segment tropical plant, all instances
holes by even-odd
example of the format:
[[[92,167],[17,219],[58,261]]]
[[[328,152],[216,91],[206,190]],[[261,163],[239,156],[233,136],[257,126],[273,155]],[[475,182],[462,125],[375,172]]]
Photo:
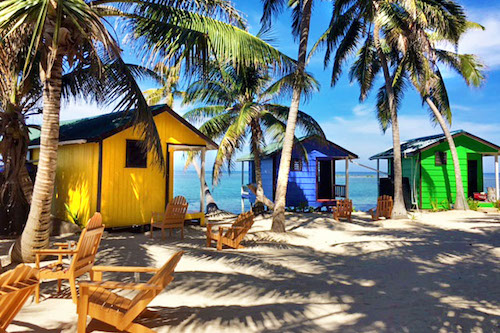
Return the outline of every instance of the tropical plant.
[[[134,123],[141,123],[147,149],[152,150],[159,165],[164,165],[161,144],[152,116],[147,107],[147,103],[131,71],[121,58],[121,49],[107,27],[106,17],[120,17],[126,22],[124,26],[142,55],[153,55],[155,59],[167,63],[177,63],[182,60],[187,71],[201,65],[211,57],[239,60],[248,64],[265,63],[276,63],[281,66],[291,61],[266,43],[241,29],[242,20],[228,1],[183,1],[145,0],[141,1],[113,0],[8,0],[0,2],[0,40],[5,41],[19,33],[30,33],[20,80],[25,81],[38,67],[40,80],[43,86],[43,122],[41,130],[40,156],[30,211],[25,229],[13,252],[13,259],[19,261],[34,261],[33,249],[48,247],[50,227],[50,214],[56,169],[63,68],[67,71],[78,67],[84,75],[72,78],[81,85],[75,86],[76,92],[85,98],[91,97],[103,103],[107,101],[112,102],[116,109],[136,109]],[[220,20],[239,25],[234,26]]]
[[[350,78],[359,82],[361,90],[360,100],[364,101],[373,87],[378,73],[382,70],[384,82],[377,95],[377,113],[384,131],[390,124],[392,128],[394,173],[394,206],[392,218],[404,218],[407,214],[403,198],[401,153],[398,117],[398,112],[403,96],[408,73],[400,66],[400,59],[411,54],[405,51],[411,48],[417,48],[414,40],[398,39],[398,32],[412,33],[421,40],[420,46],[424,46],[427,32],[436,32],[447,40],[455,42],[463,32],[463,24],[465,20],[461,6],[450,0],[422,0],[404,1],[376,0],[335,1],[333,18],[328,28],[316,44],[313,51],[322,45],[326,46],[325,67],[329,64],[332,52],[335,52],[332,76],[332,84],[336,83],[342,72],[342,66],[353,52],[358,49],[357,58],[350,70]],[[430,48],[426,47],[422,52]]]
[[[463,9],[458,5],[454,10],[453,20],[449,23],[453,28],[446,29],[446,34],[441,30],[435,29],[431,31],[424,20],[423,22],[417,18],[412,18],[412,22],[418,22],[412,24],[413,30],[390,29],[388,40],[400,39],[398,43],[393,43],[392,48],[398,48],[403,40],[408,46],[403,49],[399,48],[401,55],[398,66],[401,72],[408,71],[408,76],[416,89],[420,94],[424,103],[428,105],[431,112],[431,118],[440,125],[450,148],[454,167],[456,190],[454,210],[468,210],[468,203],[465,196],[459,160],[454,141],[446,122],[451,124],[452,114],[447,91],[439,66],[445,65],[457,72],[465,81],[467,85],[478,87],[484,82],[483,70],[484,66],[474,54],[463,54],[438,48],[438,42],[446,42],[455,45],[459,42],[461,35],[469,29],[474,28],[485,29],[480,25],[466,21]]]
[[[479,201],[477,201],[472,198],[468,198],[468,205],[470,209],[470,210],[477,211],[479,208]]]
[[[184,103],[202,103],[202,106],[189,111],[184,116],[189,120],[195,122],[205,121],[200,127],[201,131],[209,137],[220,142],[213,169],[213,182],[217,185],[224,162],[230,171],[233,165],[233,158],[235,151],[241,149],[246,138],[250,135],[250,147],[254,159],[257,201],[263,203],[272,209],[274,205],[272,201],[264,195],[262,180],[261,165],[262,149],[267,136],[274,142],[282,142],[289,111],[288,107],[272,102],[292,90],[293,82],[293,74],[286,75],[273,83],[267,67],[241,66],[229,64],[223,65],[215,63],[210,73],[198,81],[192,83],[186,91]],[[299,111],[297,117],[297,122],[301,129],[308,135],[318,135],[324,139],[324,134],[320,126],[314,119],[303,112]],[[318,84],[311,76],[307,76],[307,84],[304,92],[308,94],[318,89]]]
[[[292,0],[288,0],[288,6],[292,8],[293,15],[292,32],[295,38],[299,38],[298,57],[295,71],[293,75],[292,96],[288,117],[286,123],[286,131],[284,136],[277,181],[273,219],[271,230],[277,232],[285,232],[285,215],[286,197],[291,160],[300,103],[306,78],[307,53],[311,16],[312,12],[313,0],[304,0],[300,1]],[[281,12],[286,4],[286,0],[263,0],[264,6],[263,15],[261,21],[264,28],[270,27],[272,22],[272,18]]]
[[[148,105],[154,105],[159,104],[163,102],[172,108],[175,98],[181,98],[184,96],[184,92],[179,89],[180,71],[180,67],[178,63],[176,66],[170,67],[167,66],[163,63],[159,63],[155,66],[154,71],[160,75],[160,87],[156,88],[151,88],[145,91],[144,92]]]

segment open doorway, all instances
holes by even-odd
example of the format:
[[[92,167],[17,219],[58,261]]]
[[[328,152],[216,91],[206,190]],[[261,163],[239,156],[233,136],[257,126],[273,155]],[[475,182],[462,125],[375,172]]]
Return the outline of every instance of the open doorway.
[[[317,162],[317,198],[319,200],[328,200],[335,199],[334,195],[335,177],[335,164],[333,160],[329,159],[318,159]]]
[[[468,177],[468,197],[474,197],[474,192],[479,192],[478,187],[478,161],[476,160],[468,160],[467,163],[468,173],[467,171]]]

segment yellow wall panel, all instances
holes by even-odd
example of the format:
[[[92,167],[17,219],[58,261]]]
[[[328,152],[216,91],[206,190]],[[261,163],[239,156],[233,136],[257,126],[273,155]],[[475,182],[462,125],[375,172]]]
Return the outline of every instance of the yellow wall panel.
[[[97,194],[98,152],[98,143],[89,143],[87,144],[67,145],[59,146],[58,151],[58,158],[56,176],[56,184],[54,192],[54,197],[52,209],[52,213],[60,219],[69,221],[69,210],[73,215],[77,215],[80,221],[86,222],[96,210]],[[39,149],[33,150],[33,159],[38,159],[39,153]]]
[[[152,154],[148,153],[148,168],[125,168],[126,152],[126,140],[141,140],[140,130],[130,128],[103,140],[102,191],[101,210],[103,220],[107,227],[114,227],[145,224],[149,223],[152,211],[163,211],[165,207],[165,201],[166,179],[164,174],[154,162]],[[205,141],[168,113],[163,113],[154,117],[162,143],[162,147],[165,155],[167,143],[197,145],[205,145]],[[171,176],[168,188],[171,199],[173,194],[173,180]],[[173,175],[173,153],[170,153],[170,174]]]

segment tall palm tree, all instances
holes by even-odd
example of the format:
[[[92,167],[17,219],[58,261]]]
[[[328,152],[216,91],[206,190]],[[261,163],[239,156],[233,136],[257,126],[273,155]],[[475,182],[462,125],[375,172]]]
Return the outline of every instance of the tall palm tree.
[[[312,12],[313,0],[288,0],[288,6],[292,7],[293,15],[292,31],[294,36],[299,39],[298,56],[294,77],[292,98],[286,124],[286,131],[284,136],[276,189],[275,204],[273,215],[273,220],[271,230],[277,232],[285,232],[285,215],[286,197],[291,160],[300,103],[303,91],[306,71],[308,46],[311,16]],[[263,0],[264,6],[264,12],[261,21],[264,27],[270,27],[273,16],[281,12],[286,3],[286,0]]]
[[[452,115],[447,90],[440,70],[439,65],[446,65],[458,73],[465,81],[467,85],[478,87],[484,82],[484,75],[482,71],[484,66],[473,54],[461,54],[436,47],[437,41],[457,44],[462,34],[470,29],[484,29],[481,25],[465,21],[465,13],[460,6],[456,11],[454,29],[451,34],[441,35],[442,31],[428,29],[427,22],[419,20],[419,18],[410,16],[400,17],[401,21],[412,18],[412,24],[405,24],[412,29],[390,29],[388,40],[393,41],[399,39],[398,43],[392,43],[391,47],[399,49],[401,56],[398,67],[408,72],[408,76],[424,101],[429,107],[431,115],[435,122],[439,124],[447,140],[453,160],[456,189],[454,207],[458,210],[467,210],[468,206],[464,191],[459,160],[455,144],[446,122],[451,123]],[[409,45],[401,49],[400,45]]]
[[[49,239],[51,206],[55,176],[59,128],[59,118],[63,69],[86,68],[89,75],[95,79],[92,85],[82,89],[91,89],[98,100],[116,101],[116,109],[137,109],[135,123],[142,123],[147,148],[152,150],[160,165],[164,164],[159,137],[146,101],[130,70],[123,62],[119,45],[108,29],[106,17],[120,17],[127,22],[126,27],[139,49],[168,63],[183,60],[188,70],[203,63],[211,56],[219,58],[237,59],[250,64],[270,62],[281,64],[288,61],[275,49],[238,27],[210,17],[215,17],[241,26],[241,20],[228,1],[174,1],[152,0],[135,1],[97,0],[8,0],[0,2],[0,38],[7,39],[21,31],[32,31],[21,80],[26,80],[33,69],[35,62],[39,58],[40,78],[43,85],[43,122],[41,130],[40,157],[29,216],[21,238],[14,248],[13,258],[20,261],[34,261],[33,249],[46,248]]]
[[[262,151],[266,136],[274,141],[282,141],[286,126],[285,122],[288,116],[289,108],[272,102],[284,94],[288,94],[293,88],[293,73],[285,76],[273,83],[268,69],[261,67],[247,66],[219,65],[215,64],[212,72],[202,79],[191,84],[186,91],[184,103],[200,103],[204,105],[187,112],[184,116],[189,120],[195,122],[206,121],[200,126],[200,130],[212,139],[220,140],[220,144],[213,167],[213,179],[214,185],[218,183],[223,164],[226,163],[231,171],[235,151],[242,149],[245,138],[250,137],[250,146],[254,159],[257,202],[258,200],[273,210],[274,204],[264,193],[262,181],[261,164]],[[298,111],[297,120],[298,125],[309,135],[316,134],[324,138],[324,134],[320,126],[314,119],[303,112]],[[313,91],[318,89],[318,84],[311,76],[307,76],[307,80],[305,92],[309,94]]]
[[[180,67],[178,63],[176,66],[170,67],[167,66],[163,63],[159,63],[155,66],[154,71],[160,75],[160,87],[156,88],[152,88],[143,92],[149,105],[155,105],[163,102],[169,106],[173,108],[174,98],[181,98],[184,96],[184,92],[179,89],[180,71]]]
[[[361,90],[360,100],[364,100],[373,86],[377,73],[383,72],[384,84],[378,95],[378,108],[385,108],[385,115],[380,113],[382,124],[391,125],[393,144],[394,206],[392,218],[404,218],[407,214],[403,197],[402,172],[400,140],[398,116],[398,107],[402,99],[404,88],[404,77],[398,68],[398,55],[394,53],[401,49],[391,49],[388,45],[392,43],[398,43],[396,39],[390,40],[391,29],[413,29],[414,24],[417,24],[416,17],[426,22],[426,29],[434,30],[451,40],[460,34],[463,18],[460,6],[449,0],[418,0],[404,1],[382,0],[348,0],[335,2],[332,19],[330,25],[313,48],[314,51],[322,45],[326,45],[325,66],[330,62],[331,54],[335,52],[332,75],[332,85],[336,83],[342,72],[342,67],[354,50],[359,49],[358,58],[351,70],[351,78],[359,81]],[[408,20],[401,20],[402,16],[413,18]]]

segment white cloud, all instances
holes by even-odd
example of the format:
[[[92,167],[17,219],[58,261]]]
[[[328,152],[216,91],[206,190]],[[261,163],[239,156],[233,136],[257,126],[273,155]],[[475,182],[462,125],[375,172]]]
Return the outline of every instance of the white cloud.
[[[373,112],[374,106],[372,105],[360,104],[356,106],[355,106],[352,111],[355,116],[365,116]]]
[[[459,43],[459,52],[464,53],[470,53],[478,55],[490,69],[495,69],[500,67],[500,10],[496,9],[496,10],[489,9],[485,10],[470,11],[468,19],[478,23],[485,27],[485,31],[477,30],[472,30],[466,33],[466,34]]]

